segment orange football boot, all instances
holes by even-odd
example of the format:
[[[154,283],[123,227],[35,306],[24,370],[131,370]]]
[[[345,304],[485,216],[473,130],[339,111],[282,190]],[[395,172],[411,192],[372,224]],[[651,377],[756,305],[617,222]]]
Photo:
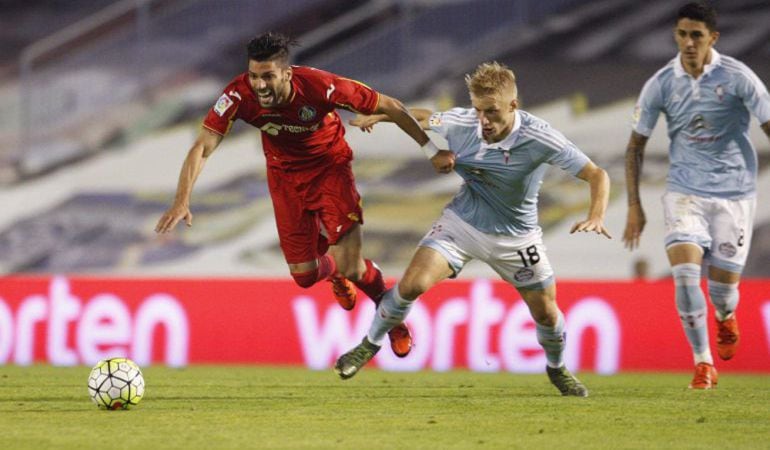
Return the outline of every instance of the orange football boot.
[[[696,364],[695,373],[693,379],[687,388],[694,389],[700,389],[702,390],[715,388],[718,381],[718,375],[716,370],[713,365],[704,362]]]
[[[352,310],[356,304],[357,294],[354,284],[339,273],[335,273],[328,278],[332,285],[332,290],[335,298],[341,307],[346,310]]]
[[[399,357],[402,358],[406,357],[410,352],[412,347],[412,339],[408,327],[403,323],[397,325],[388,332],[391,348],[394,354]]]
[[[732,317],[723,321],[716,320],[717,326],[717,337],[716,341],[717,347],[717,353],[722,360],[729,360],[734,356],[740,339],[740,335],[735,314]]]

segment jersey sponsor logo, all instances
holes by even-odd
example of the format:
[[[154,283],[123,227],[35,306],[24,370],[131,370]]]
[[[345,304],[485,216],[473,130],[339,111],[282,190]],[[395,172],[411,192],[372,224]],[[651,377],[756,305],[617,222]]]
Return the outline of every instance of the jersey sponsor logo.
[[[230,97],[226,94],[222,94],[222,95],[217,101],[214,107],[214,112],[221,117],[234,103]]]
[[[261,131],[266,133],[272,136],[274,136],[278,135],[281,129],[281,125],[275,124],[270,122],[260,127]]]
[[[316,117],[316,109],[310,106],[306,105],[300,108],[298,112],[299,119],[305,122],[308,122],[312,120]]]
[[[336,88],[335,88],[334,84],[331,84],[329,88],[328,88],[326,92],[326,96],[327,100],[329,100],[332,94]]]
[[[641,116],[641,107],[638,105],[636,105],[633,112],[632,118],[632,122],[633,126],[635,126],[639,123]]]
[[[687,140],[691,142],[700,143],[712,143],[720,140],[722,136],[716,135],[711,135],[709,136],[686,136]]]
[[[242,100],[242,98],[240,94],[236,91],[234,90],[232,90],[228,92],[229,95],[238,99],[238,100]]]
[[[519,282],[525,282],[531,280],[534,276],[534,271],[528,268],[522,268],[517,271],[514,275],[514,279]]]
[[[693,132],[701,129],[706,130],[710,129],[711,127],[705,119],[702,114],[696,114],[691,120],[688,127]]]
[[[320,124],[318,123],[308,127],[304,126],[293,125],[285,124],[277,124],[269,122],[261,127],[260,126],[260,130],[272,136],[276,136],[282,131],[286,131],[295,134],[315,131],[319,128]]]
[[[719,252],[725,256],[727,257],[731,257],[735,256],[737,252],[737,248],[731,243],[727,242],[723,243],[721,243],[718,247]]]

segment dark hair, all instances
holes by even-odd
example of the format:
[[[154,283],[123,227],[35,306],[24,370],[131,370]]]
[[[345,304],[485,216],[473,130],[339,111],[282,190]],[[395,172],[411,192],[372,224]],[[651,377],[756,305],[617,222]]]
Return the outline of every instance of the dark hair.
[[[297,45],[295,40],[285,35],[274,32],[266,32],[252,39],[249,43],[247,47],[248,58],[257,61],[269,61],[273,60],[280,61],[284,63],[288,63],[289,51],[290,47]]]
[[[677,15],[677,23],[684,18],[702,22],[705,24],[709,31],[713,32],[716,31],[717,25],[717,12],[712,6],[706,3],[689,3],[680,8]]]

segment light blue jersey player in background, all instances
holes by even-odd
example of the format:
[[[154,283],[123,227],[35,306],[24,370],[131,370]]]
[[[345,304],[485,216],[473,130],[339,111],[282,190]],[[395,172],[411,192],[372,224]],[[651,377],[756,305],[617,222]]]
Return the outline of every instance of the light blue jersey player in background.
[[[627,248],[632,250],[637,247],[646,222],[639,195],[639,180],[645,146],[661,112],[665,113],[670,141],[670,168],[663,202],[666,231],[665,243],[675,285],[675,299],[681,322],[693,352],[696,368],[690,389],[710,389],[717,384],[718,378],[709,346],[707,326],[707,304],[700,285],[702,263],[706,261],[708,268],[708,289],[717,324],[717,353],[724,360],[732,358],[740,338],[735,313],[739,298],[738,285],[748,254],[756,203],[757,154],[748,137],[750,114],[758,118],[765,133],[770,137],[770,97],[766,88],[755,74],[744,64],[713,49],[719,35],[716,29],[716,13],[712,7],[690,2],[679,10],[673,33],[680,53],[646,82],[637,104],[634,127],[626,152],[626,175],[629,209],[623,239]]]
[[[588,390],[564,367],[563,352],[565,346],[564,317],[557,305],[554,273],[546,253],[537,219],[538,192],[548,165],[556,166],[591,184],[588,218],[573,225],[571,231],[595,232],[610,237],[603,223],[609,195],[609,179],[605,171],[597,166],[572,143],[543,120],[518,109],[516,78],[511,70],[497,63],[485,63],[466,79],[473,108],[455,108],[441,114],[419,109],[411,110],[424,128],[433,130],[447,139],[450,150],[426,155],[454,163],[454,170],[464,179],[464,184],[423,239],[399,283],[387,292],[379,306],[367,335],[359,345],[339,358],[334,368],[343,379],[350,378],[375,355],[389,329],[404,321],[415,300],[434,285],[445,279],[456,276],[471,259],[478,259],[486,263],[506,281],[515,286],[526,303],[535,322],[538,341],[545,350],[548,377],[563,395],[588,396]],[[356,117],[351,123],[366,130],[379,121],[387,119],[381,115]]]

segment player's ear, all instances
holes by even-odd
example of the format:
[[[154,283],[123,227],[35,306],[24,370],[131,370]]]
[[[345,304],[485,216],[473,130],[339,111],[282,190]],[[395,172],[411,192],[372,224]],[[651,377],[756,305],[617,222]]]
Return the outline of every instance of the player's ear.
[[[718,31],[714,31],[710,33],[712,35],[710,36],[711,42],[711,46],[715,45],[718,40],[720,36],[720,34]]]
[[[290,81],[293,75],[292,67],[290,66],[284,71],[284,75],[285,81]]]
[[[514,98],[511,102],[510,104],[511,108],[511,111],[518,109],[518,99]]]

